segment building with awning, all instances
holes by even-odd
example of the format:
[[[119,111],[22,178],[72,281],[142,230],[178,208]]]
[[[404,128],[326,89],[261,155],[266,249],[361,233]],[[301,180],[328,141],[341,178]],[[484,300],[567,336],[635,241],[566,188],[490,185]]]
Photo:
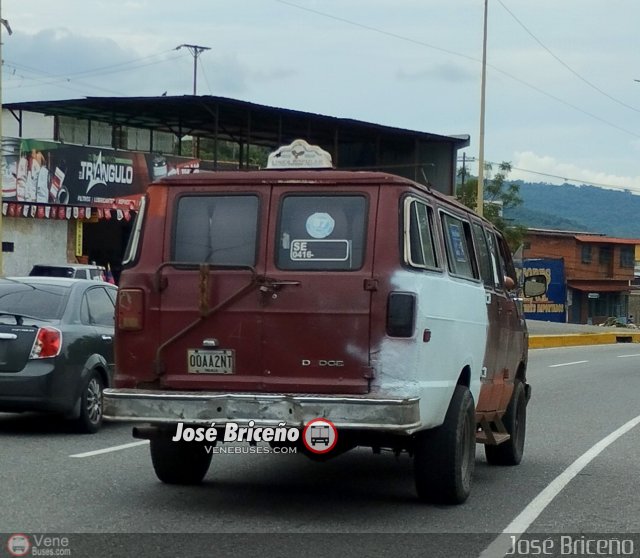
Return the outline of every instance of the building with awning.
[[[635,275],[636,255],[636,247],[640,245],[640,239],[617,238],[599,234],[594,234],[572,231],[561,231],[542,229],[529,229],[525,238],[524,253],[524,260],[549,259],[562,262],[564,279],[566,286],[566,318],[568,322],[600,324],[612,317],[625,324],[630,313],[630,294],[638,288],[632,284]],[[531,305],[537,301],[527,301]]]
[[[150,97],[93,97],[76,99],[3,104],[3,230],[4,274],[26,274],[33,263],[60,263],[90,260],[102,265],[110,264],[117,274],[139,198],[151,181],[166,174],[228,169],[248,170],[259,166],[263,155],[300,137],[330,152],[336,168],[359,170],[379,170],[407,177],[448,195],[455,194],[457,151],[469,145],[469,135],[449,136],[257,104],[223,97],[186,95]]]

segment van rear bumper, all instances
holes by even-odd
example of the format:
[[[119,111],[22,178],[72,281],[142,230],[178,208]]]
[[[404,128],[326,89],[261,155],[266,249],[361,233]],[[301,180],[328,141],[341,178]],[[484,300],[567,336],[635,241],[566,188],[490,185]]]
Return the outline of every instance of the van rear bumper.
[[[349,428],[392,432],[400,434],[412,434],[420,429],[419,398],[379,398],[368,396],[341,396],[325,395],[189,392],[129,389],[104,389],[104,418],[117,421],[162,424],[182,422],[209,425],[212,421],[218,425],[230,422],[245,424],[253,420],[256,426],[277,426],[282,423],[291,427],[302,427],[310,420],[321,417],[332,421],[336,427],[345,429]]]

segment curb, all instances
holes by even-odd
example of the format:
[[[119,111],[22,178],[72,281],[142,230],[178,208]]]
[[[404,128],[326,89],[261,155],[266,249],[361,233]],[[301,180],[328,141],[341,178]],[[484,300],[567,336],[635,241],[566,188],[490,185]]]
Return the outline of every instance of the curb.
[[[640,343],[640,332],[626,332],[589,333],[561,335],[530,335],[529,340],[529,349],[565,347],[588,345],[594,345],[624,343]]]

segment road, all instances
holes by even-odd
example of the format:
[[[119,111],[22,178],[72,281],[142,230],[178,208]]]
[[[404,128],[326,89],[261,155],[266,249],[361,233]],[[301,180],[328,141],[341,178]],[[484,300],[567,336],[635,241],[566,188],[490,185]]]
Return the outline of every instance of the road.
[[[524,531],[521,541],[528,545],[529,538],[557,533],[637,534],[640,530],[640,500],[637,495],[637,477],[640,454],[640,405],[640,348],[636,343],[530,351],[529,380],[534,390],[529,408],[526,454],[521,466],[510,468],[488,467],[482,448],[478,447],[473,493],[466,504],[456,507],[427,506],[415,500],[411,462],[407,456],[372,455],[370,450],[356,450],[325,463],[315,463],[299,455],[216,455],[202,487],[180,487],[160,484],[153,473],[146,443],[132,439],[127,425],[108,424],[97,436],[73,435],[63,422],[38,415],[0,414],[0,470],[1,480],[0,533],[49,533],[69,536],[71,556],[325,556],[397,556],[400,549],[405,556],[496,556],[504,553],[502,532]],[[636,535],[634,555],[640,556],[640,540]],[[0,539],[0,556],[6,556],[5,542]]]

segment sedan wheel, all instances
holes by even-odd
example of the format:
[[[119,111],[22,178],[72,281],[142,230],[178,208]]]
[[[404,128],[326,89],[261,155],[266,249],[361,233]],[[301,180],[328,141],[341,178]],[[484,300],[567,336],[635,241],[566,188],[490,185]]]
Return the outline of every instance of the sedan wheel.
[[[103,415],[103,382],[100,376],[97,372],[93,371],[89,376],[87,380],[81,396],[80,407],[80,415],[77,422],[79,431],[87,433],[94,433],[98,431],[102,425]]]

